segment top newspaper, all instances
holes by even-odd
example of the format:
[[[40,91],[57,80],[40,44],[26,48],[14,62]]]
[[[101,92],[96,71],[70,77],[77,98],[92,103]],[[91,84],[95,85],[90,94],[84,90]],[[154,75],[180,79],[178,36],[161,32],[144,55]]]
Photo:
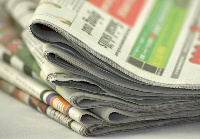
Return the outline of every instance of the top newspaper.
[[[200,89],[200,65],[200,59],[199,55],[200,51],[200,37],[199,33],[200,29],[200,0],[136,0],[41,0],[32,19],[32,24],[30,27],[34,35],[43,40],[45,33],[51,30],[39,25],[40,23],[53,29],[67,40],[67,41],[77,45],[88,53],[103,61],[109,69],[114,68],[110,72],[129,80],[136,79],[141,83],[142,82],[153,85],[160,86],[178,88]],[[58,42],[59,38],[51,38],[51,42]],[[42,37],[39,35],[37,27],[44,32],[41,31]]]

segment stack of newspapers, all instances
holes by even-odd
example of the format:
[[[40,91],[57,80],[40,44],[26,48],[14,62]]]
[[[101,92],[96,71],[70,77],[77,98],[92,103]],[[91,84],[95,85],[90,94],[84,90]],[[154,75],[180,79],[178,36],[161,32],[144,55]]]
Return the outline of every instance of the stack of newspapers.
[[[84,136],[91,136],[102,135],[116,132],[141,130],[149,128],[171,125],[195,121],[200,121],[200,4],[200,0],[0,0],[0,88],[4,91],[20,100],[74,131]]]

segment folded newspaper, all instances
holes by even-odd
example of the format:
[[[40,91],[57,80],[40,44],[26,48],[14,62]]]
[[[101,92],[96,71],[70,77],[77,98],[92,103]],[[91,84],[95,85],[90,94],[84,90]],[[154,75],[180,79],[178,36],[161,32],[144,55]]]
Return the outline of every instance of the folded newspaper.
[[[43,51],[46,58],[51,62],[73,73],[84,77],[91,82],[98,85],[104,90],[126,95],[135,95],[134,90],[146,92],[153,92],[166,93],[166,89],[158,87],[152,89],[151,85],[177,88],[200,89],[200,83],[198,74],[199,64],[194,52],[199,50],[195,47],[198,40],[200,14],[199,13],[199,0],[170,0],[166,1],[154,0],[114,1],[110,2],[102,0],[98,1],[92,0],[87,1],[81,0],[69,0],[65,1],[41,0],[32,18],[30,28],[33,35],[42,41],[51,44],[55,49],[46,46]],[[58,81],[57,84],[63,83]],[[163,92],[158,91],[160,88]]]
[[[57,121],[63,125],[75,131],[80,134],[85,136],[88,135],[94,135],[94,134],[98,135],[104,133],[102,130],[108,130],[113,131],[110,129],[114,128],[118,128],[117,127],[113,126],[108,127],[103,125],[94,126],[92,125],[86,126],[88,125],[83,125],[77,122],[65,115],[54,109],[50,106],[47,105],[41,101],[25,92],[25,91],[19,89],[4,80],[0,79],[0,89],[4,91],[6,93],[11,95],[22,102],[29,105],[30,106],[40,112],[46,115],[50,118]],[[194,118],[186,119],[181,119],[182,122],[184,122],[184,120],[193,121],[195,121],[199,118],[197,117],[192,117]],[[173,125],[177,120],[178,119],[174,119],[171,123],[172,125],[172,122],[174,122]],[[170,124],[170,123],[171,122],[163,122],[161,123]],[[135,129],[140,128],[139,124],[137,128],[135,126]],[[149,124],[149,129],[151,126],[151,124]],[[177,121],[181,122],[180,121],[180,120]],[[152,124],[153,126],[153,121]],[[156,120],[155,122],[157,122]],[[126,124],[125,126],[127,126]]]
[[[199,39],[200,25],[200,12],[199,8],[200,4],[200,0],[170,0],[166,1],[156,0],[117,0],[113,1],[103,0],[62,0],[58,1],[52,0],[42,0],[38,1],[24,0],[2,0],[2,3],[14,20],[23,31],[22,37],[29,50],[32,54],[41,69],[33,70],[68,102],[73,106],[71,118],[79,124],[75,131],[85,136],[91,136],[123,131],[143,129],[192,121],[199,121],[200,117],[200,93],[199,66],[200,62],[199,57],[200,43]],[[21,74],[10,67],[3,62],[1,62],[2,71],[1,78],[10,82],[15,86],[30,93],[31,79]],[[81,121],[80,116],[89,115],[90,119],[84,118],[85,122]],[[28,78],[29,87],[22,85]],[[10,75],[5,72],[5,69],[16,74]],[[40,96],[35,96],[39,98],[44,90],[39,89]],[[13,61],[9,62],[2,58],[6,62],[15,65]],[[86,123],[92,118],[94,120],[90,123]],[[1,48],[3,53],[10,54]],[[85,123],[81,130],[78,129]]]

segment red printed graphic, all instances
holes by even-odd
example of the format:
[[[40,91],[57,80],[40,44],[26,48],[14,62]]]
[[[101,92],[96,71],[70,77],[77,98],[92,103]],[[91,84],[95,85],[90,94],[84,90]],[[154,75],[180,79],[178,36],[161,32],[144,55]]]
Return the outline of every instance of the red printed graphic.
[[[2,36],[1,41],[4,45],[9,45],[7,44],[13,40],[21,38],[19,37],[21,36],[16,33],[12,33],[14,34],[4,34],[6,35]]]
[[[131,26],[133,26],[142,8],[146,1],[147,0],[90,0],[91,4],[92,3],[103,10],[108,12],[109,13],[113,16],[125,23]]]
[[[19,48],[19,43],[17,42],[12,42],[14,43],[10,42],[12,43],[8,44],[8,49],[12,51],[12,53],[16,54],[16,53]]]
[[[200,26],[194,25],[192,27],[191,25],[191,30],[198,32],[200,32]]]
[[[24,91],[17,88],[16,87],[12,93],[14,93],[12,95],[19,100],[26,104],[27,103],[25,98],[27,98],[27,95],[25,91],[24,93]]]
[[[200,45],[198,45],[194,48],[196,48],[196,51],[192,53],[193,55],[193,57],[189,60],[193,63],[196,64],[200,64]]]

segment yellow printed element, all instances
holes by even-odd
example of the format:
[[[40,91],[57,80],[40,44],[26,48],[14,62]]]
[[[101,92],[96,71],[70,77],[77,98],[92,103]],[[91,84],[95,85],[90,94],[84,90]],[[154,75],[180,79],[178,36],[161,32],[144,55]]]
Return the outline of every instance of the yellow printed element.
[[[157,54],[153,56],[152,55],[151,61],[152,65],[161,65],[163,61],[165,54],[166,48],[167,47],[161,46],[157,48],[154,54]]]
[[[60,94],[61,94],[62,87],[58,86],[56,86],[56,92]]]
[[[57,4],[50,2],[42,2],[37,5],[39,6],[44,4],[49,5],[57,8],[61,8],[61,6]]]
[[[70,25],[72,24],[70,21],[58,16],[55,17],[60,21],[65,24]]]
[[[46,76],[42,70],[40,73],[40,78],[41,76],[42,80],[46,82]]]

